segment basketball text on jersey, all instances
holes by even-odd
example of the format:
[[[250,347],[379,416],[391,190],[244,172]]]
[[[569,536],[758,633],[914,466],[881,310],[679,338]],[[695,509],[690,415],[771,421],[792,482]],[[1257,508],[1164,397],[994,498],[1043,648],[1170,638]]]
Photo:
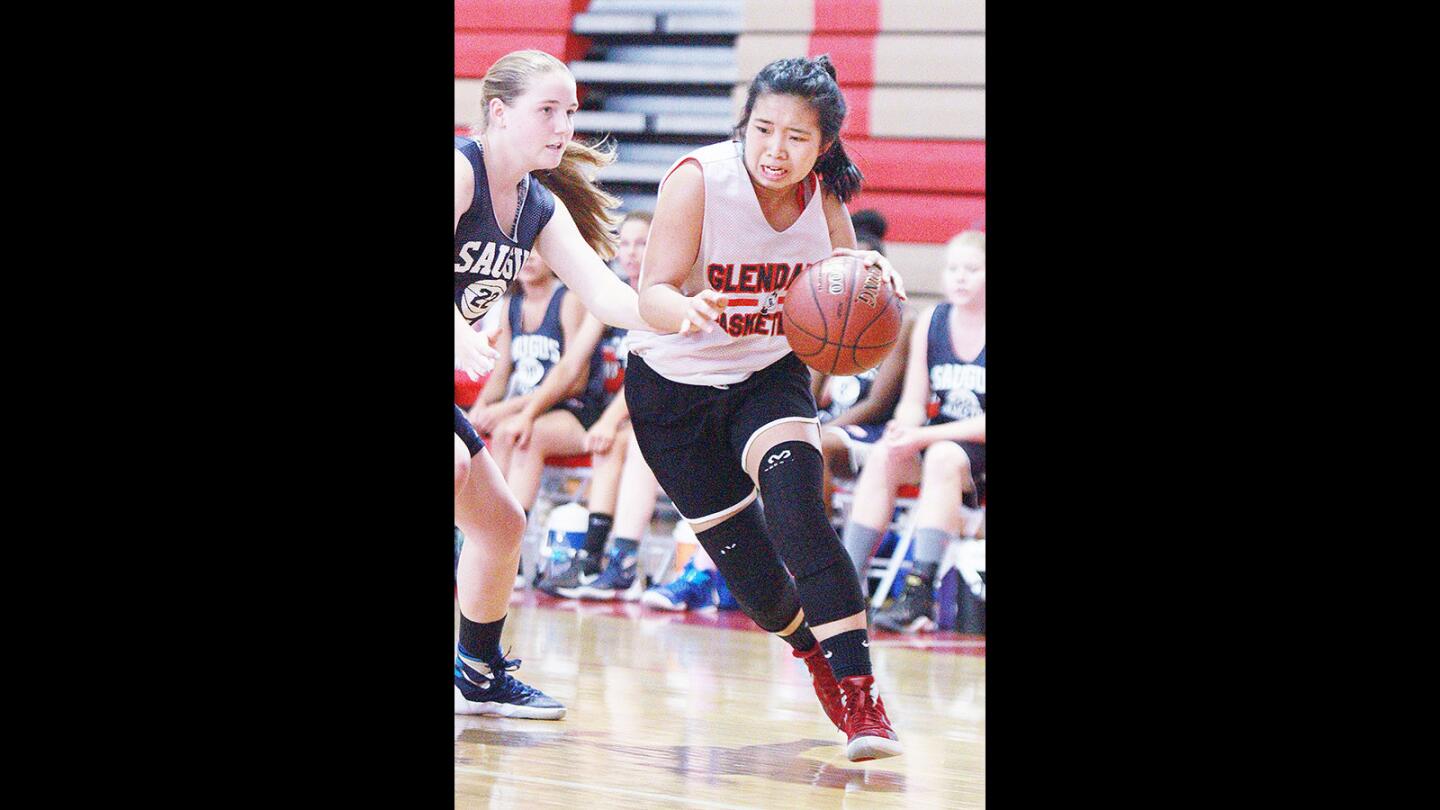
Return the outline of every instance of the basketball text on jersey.
[[[561,355],[560,343],[555,338],[542,334],[527,334],[511,337],[511,355],[514,365],[506,396],[519,396],[534,390],[543,378],[546,366],[558,363]]]
[[[809,265],[803,262],[790,263],[758,262],[754,263],[710,263],[705,270],[711,289],[731,295],[727,303],[727,310],[717,318],[717,325],[733,337],[757,334],[768,335],[783,335],[783,302],[787,285]],[[751,298],[735,296],[734,293],[759,293],[759,297]],[[732,311],[748,307],[758,307],[758,311],[748,312]]]
[[[978,395],[986,394],[986,368],[978,365],[952,363],[934,366],[930,370],[931,390],[948,392],[943,403],[933,403],[929,415],[933,418],[937,413],[958,421],[985,413]]]
[[[463,317],[472,322],[481,318],[493,302],[503,295],[518,271],[528,258],[530,251],[491,241],[477,240],[466,243],[458,253],[454,270],[455,274],[471,274],[481,277],[467,285],[461,304]]]

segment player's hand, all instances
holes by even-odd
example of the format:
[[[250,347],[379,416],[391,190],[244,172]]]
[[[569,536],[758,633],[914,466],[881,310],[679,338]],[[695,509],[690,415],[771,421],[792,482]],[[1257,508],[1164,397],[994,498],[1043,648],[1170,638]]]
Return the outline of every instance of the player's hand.
[[[688,309],[677,334],[685,335],[698,330],[707,334],[713,332],[715,328],[714,321],[721,315],[728,304],[727,296],[712,289],[705,289],[687,299]]]
[[[897,425],[892,422],[886,429],[883,437],[888,449],[890,463],[896,463],[914,457],[924,448],[923,436],[920,432],[921,428]]]
[[[455,332],[455,369],[465,373],[475,380],[493,369],[498,353],[493,344],[497,333],[493,331],[483,335],[468,328],[457,328]]]
[[[522,450],[526,448],[531,437],[534,420],[527,411],[523,410],[503,420],[495,429],[495,435],[498,441],[512,441],[515,448]]]
[[[849,256],[859,259],[868,266],[879,266],[882,271],[882,282],[891,285],[897,297],[903,301],[907,299],[902,279],[886,257],[875,251],[866,251],[837,247],[832,252],[831,256]]]
[[[485,405],[477,402],[472,408],[468,415],[469,420],[479,434],[492,434],[500,421],[501,413],[496,405]]]
[[[603,455],[609,451],[613,445],[616,434],[616,426],[605,419],[599,419],[587,432],[584,439],[584,452]]]

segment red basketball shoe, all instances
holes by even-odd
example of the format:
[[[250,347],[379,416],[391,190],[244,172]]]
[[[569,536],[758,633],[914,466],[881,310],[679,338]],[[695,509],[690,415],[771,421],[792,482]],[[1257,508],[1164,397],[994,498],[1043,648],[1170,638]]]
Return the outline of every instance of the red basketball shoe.
[[[818,642],[809,651],[792,650],[792,655],[803,660],[810,672],[815,692],[827,716],[839,730],[844,730],[845,710],[841,692],[828,661],[824,658],[821,646]]]
[[[848,735],[847,756],[850,761],[864,761],[898,755],[904,751],[885,713],[883,701],[873,695],[874,676],[859,675],[844,678],[839,684],[845,699],[845,720],[843,730]]]

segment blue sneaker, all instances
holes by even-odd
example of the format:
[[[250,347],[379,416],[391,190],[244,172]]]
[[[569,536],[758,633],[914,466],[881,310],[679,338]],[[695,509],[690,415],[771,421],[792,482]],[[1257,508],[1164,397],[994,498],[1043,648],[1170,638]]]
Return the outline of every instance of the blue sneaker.
[[[641,600],[643,604],[658,609],[672,611],[700,610],[716,606],[715,575],[710,571],[704,571],[696,568],[692,559],[687,565],[680,577],[666,585],[653,587],[644,592]]]
[[[729,611],[734,610],[740,610],[740,606],[728,587],[723,576],[717,570],[714,574],[716,585],[717,601],[719,610]]]
[[[619,598],[625,601],[634,601],[640,598],[640,588],[636,588],[638,548],[626,550],[613,547],[607,556],[608,562],[597,578],[587,582],[582,582],[572,587],[559,587],[560,595],[570,598],[605,600],[613,600]]]
[[[455,714],[500,716],[533,719],[556,720],[563,718],[566,710],[562,704],[508,674],[518,668],[522,661],[501,659],[498,669],[493,669],[484,662],[457,654],[455,661]]]

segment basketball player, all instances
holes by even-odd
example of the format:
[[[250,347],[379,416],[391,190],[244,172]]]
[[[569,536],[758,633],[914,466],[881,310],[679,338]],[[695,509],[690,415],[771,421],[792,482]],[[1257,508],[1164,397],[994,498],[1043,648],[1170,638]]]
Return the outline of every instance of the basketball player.
[[[573,141],[573,115],[578,106],[574,79],[561,61],[540,51],[516,51],[501,58],[487,71],[482,84],[482,123],[477,139],[455,139],[455,368],[478,374],[491,369],[497,356],[492,336],[482,336],[471,328],[507,290],[532,248],[540,250],[558,275],[594,315],[606,323],[632,329],[651,328],[638,316],[635,292],[615,276],[596,253],[612,253],[609,232],[613,224],[607,210],[619,202],[590,183],[581,165],[593,169],[613,161],[614,155]],[[504,658],[499,645],[526,518],[464,412],[455,407],[456,524],[465,537],[456,575],[461,627],[455,665],[455,712],[555,720],[564,716],[565,708],[557,701],[509,675],[521,662]]]
[[[591,364],[590,389],[606,399],[605,410],[584,435],[584,450],[592,454],[592,469],[587,508],[590,512],[584,545],[568,566],[541,581],[538,589],[559,597],[609,600],[640,597],[632,587],[636,581],[639,543],[654,513],[657,483],[634,445],[623,387],[628,358],[628,331],[614,327],[605,329]],[[633,286],[638,283],[653,214],[642,210],[627,213],[618,231],[617,271]],[[582,328],[599,332],[600,324],[591,317]],[[616,535],[605,552],[612,527]]]
[[[891,519],[898,485],[921,483],[914,539],[915,563],[902,592],[892,605],[876,614],[875,627],[909,633],[935,629],[934,587],[938,564],[950,540],[957,539],[964,520],[956,504],[958,495],[973,510],[985,494],[985,444],[986,260],[984,232],[966,231],[953,238],[947,246],[943,283],[946,300],[919,316],[912,338],[904,386],[894,417],[857,480],[850,517],[844,531],[845,546],[862,572]]]
[[[788,283],[808,265],[834,254],[852,255],[881,268],[884,278],[903,299],[903,285],[883,255],[854,250],[855,236],[844,202],[858,190],[862,178],[838,138],[847,108],[828,57],[781,59],[764,67],[751,83],[736,139],[697,149],[676,162],[662,182],[640,282],[641,315],[674,336],[632,330],[626,388],[634,433],[649,467],[710,554],[744,612],[762,628],[781,636],[806,663],[825,714],[847,734],[847,758],[858,761],[900,754],[901,745],[874,691],[864,602],[856,572],[822,509],[819,428],[807,369],[790,350],[783,332],[783,299]]]
[[[587,314],[578,297],[567,293],[539,252],[533,250],[518,275],[519,288],[508,297],[508,313],[498,335],[500,352],[496,367],[469,416],[478,433],[491,435],[490,452],[510,488],[527,514],[537,498],[545,457],[581,453],[587,429],[598,419],[604,405],[603,390],[590,387],[588,377],[601,335],[581,329],[585,319],[601,325]]]

